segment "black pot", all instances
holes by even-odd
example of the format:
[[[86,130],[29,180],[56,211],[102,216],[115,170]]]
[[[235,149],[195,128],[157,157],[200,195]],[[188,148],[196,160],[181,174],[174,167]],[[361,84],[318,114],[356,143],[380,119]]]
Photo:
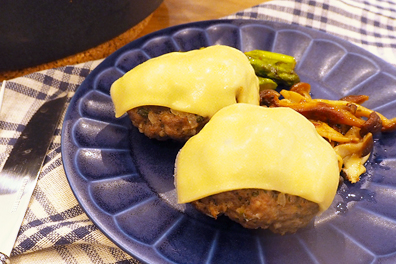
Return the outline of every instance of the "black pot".
[[[161,4],[162,0],[58,0],[54,1],[40,0],[5,0],[0,2],[0,71],[20,69],[52,61],[92,48],[117,36],[131,28],[143,20],[149,15]]]

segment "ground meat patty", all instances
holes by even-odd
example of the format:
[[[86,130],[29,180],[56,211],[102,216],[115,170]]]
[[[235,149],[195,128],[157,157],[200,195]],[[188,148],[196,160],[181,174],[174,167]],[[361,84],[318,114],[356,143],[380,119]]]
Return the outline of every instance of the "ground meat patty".
[[[172,139],[183,142],[188,140],[191,137],[198,133],[208,121],[209,119],[195,114],[187,113],[173,110],[167,107],[157,106],[142,106],[129,110],[128,114],[134,126],[138,128],[140,132],[145,134],[147,137],[162,140]]]
[[[239,223],[244,227],[254,229],[258,228],[269,229],[273,232],[282,234],[289,233],[295,233],[298,229],[307,225],[318,212],[319,208],[318,204],[297,196],[285,194],[275,191],[269,191],[258,189],[242,189],[217,194],[192,202],[195,208],[203,213],[215,218],[222,214],[227,215],[230,219]]]

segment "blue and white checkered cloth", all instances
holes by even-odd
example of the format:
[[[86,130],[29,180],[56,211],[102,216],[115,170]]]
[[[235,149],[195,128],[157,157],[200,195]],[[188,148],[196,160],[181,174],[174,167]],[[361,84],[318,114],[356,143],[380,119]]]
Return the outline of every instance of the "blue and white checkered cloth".
[[[312,0],[298,0],[294,1],[284,0],[278,0],[265,3],[239,12],[226,18],[240,18],[266,20],[276,21],[285,23],[301,25],[319,30],[345,39],[367,50],[396,66],[396,1],[376,0],[320,0],[316,1]]]
[[[47,157],[12,253],[11,263],[139,263],[135,259],[124,252],[111,242],[87,217],[73,195],[66,178],[62,165],[60,149],[60,140],[61,126],[56,130],[54,139]],[[268,20],[300,25],[320,30],[347,40],[371,52],[396,66],[396,1],[388,0],[298,0],[294,1],[278,0],[264,3],[226,17],[233,18]],[[4,163],[16,140],[32,115],[46,99],[52,95],[61,91],[68,91],[71,96],[85,78],[100,62],[100,60],[35,73],[22,77],[7,81],[6,85],[5,98],[0,116],[0,165]]]

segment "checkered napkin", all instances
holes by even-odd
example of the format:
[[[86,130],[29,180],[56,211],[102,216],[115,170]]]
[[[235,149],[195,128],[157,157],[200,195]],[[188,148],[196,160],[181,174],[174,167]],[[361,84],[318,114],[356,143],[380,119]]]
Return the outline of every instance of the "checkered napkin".
[[[332,34],[347,40],[367,50],[381,58],[396,66],[396,0],[390,0],[301,0],[292,1],[284,0],[279,0],[265,3],[239,12],[226,18],[241,18],[277,21],[285,23],[302,25]]]
[[[36,187],[12,253],[11,263],[132,263],[136,263],[133,258],[118,248],[103,235],[87,217],[73,195],[68,183],[62,166],[61,155],[61,125],[56,131]],[[42,104],[46,100],[64,91],[69,92],[67,96],[72,97],[74,92],[86,77],[101,61],[96,61],[83,64],[44,71],[7,81],[3,104],[0,116],[0,160],[3,164],[25,125],[31,117]]]
[[[134,258],[125,253],[115,245],[89,220],[76,200],[68,184],[62,165],[60,150],[61,146],[60,142],[61,126],[55,132],[54,139],[47,157],[12,253],[11,263],[138,263]],[[379,0],[375,1],[367,0],[345,0],[341,1],[331,0],[298,0],[296,1],[271,1],[242,11],[225,18],[239,18],[269,20],[301,25],[321,30],[348,40],[396,65],[396,2]],[[45,100],[62,91],[68,91],[71,98],[75,91],[89,73],[101,62],[94,61],[86,63],[38,72],[22,77],[7,81],[3,105],[0,115],[0,164],[3,164],[25,125],[33,114]]]

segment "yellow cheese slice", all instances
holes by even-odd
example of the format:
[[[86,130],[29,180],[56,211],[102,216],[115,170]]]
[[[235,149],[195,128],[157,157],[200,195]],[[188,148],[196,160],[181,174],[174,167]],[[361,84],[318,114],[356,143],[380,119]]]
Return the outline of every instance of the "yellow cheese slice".
[[[216,113],[200,133],[189,139],[178,154],[175,165],[175,182],[179,203],[186,203],[221,192],[246,188],[255,188],[278,191],[302,197],[319,205],[321,211],[325,210],[331,205],[337,190],[339,179],[339,172],[337,155],[329,143],[322,138],[316,131],[313,125],[306,118],[290,108],[268,108],[246,104],[235,104],[224,108]]]
[[[115,108],[116,117],[120,117],[127,111],[138,106],[149,105],[165,106],[176,110],[200,115],[206,117],[211,117],[220,109],[228,105],[240,102],[259,105],[259,83],[256,75],[246,56],[240,51],[231,47],[220,45],[215,45],[207,48],[185,52],[173,52],[146,61],[128,72],[122,77],[113,83],[110,92]]]

